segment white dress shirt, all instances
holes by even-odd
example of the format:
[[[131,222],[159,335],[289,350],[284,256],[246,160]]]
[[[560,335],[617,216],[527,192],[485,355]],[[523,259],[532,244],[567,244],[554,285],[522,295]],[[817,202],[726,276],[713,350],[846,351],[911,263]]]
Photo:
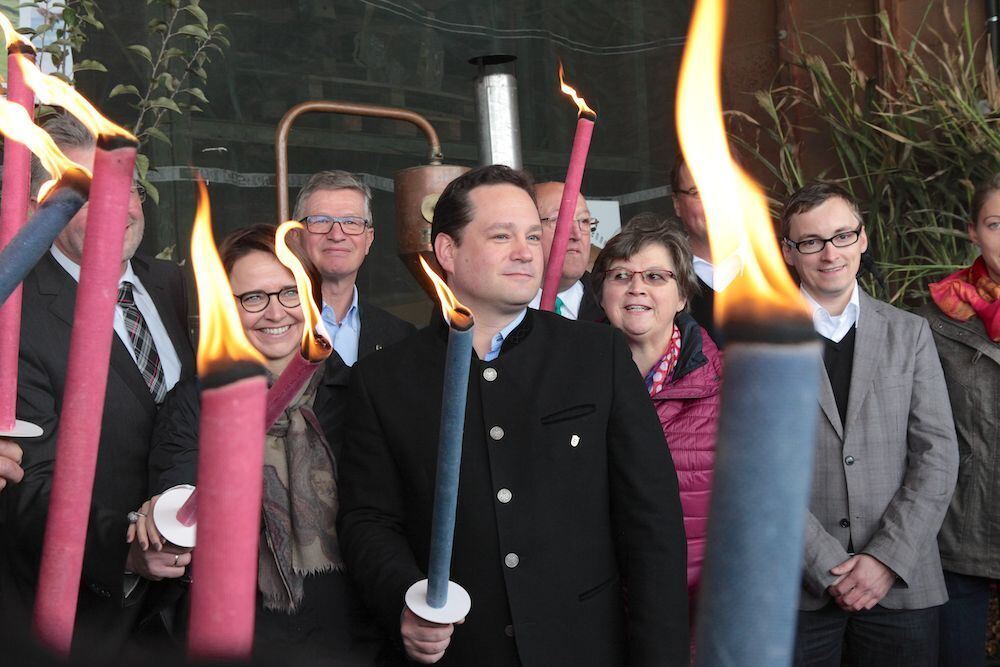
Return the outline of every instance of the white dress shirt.
[[[152,336],[164,375],[165,386],[168,391],[175,385],[179,378],[181,370],[180,360],[155,305],[141,281],[134,272],[130,260],[118,283],[127,282],[132,283],[134,301]],[[125,346],[135,362],[136,357],[132,343],[129,337],[121,307],[116,306],[114,317],[114,331]],[[52,256],[70,275],[78,283],[80,274],[80,266],[74,262],[53,245],[50,249]]]
[[[843,312],[838,316],[833,316],[810,295],[804,288],[800,287],[801,292],[811,307],[815,330],[822,336],[834,342],[838,342],[842,340],[854,325],[858,324],[860,311],[859,288],[856,279],[855,281],[850,300]]]
[[[584,294],[584,288],[582,282],[578,280],[565,290],[556,294],[563,305],[561,316],[574,320],[578,319],[581,305]],[[540,305],[542,291],[541,288],[529,304],[529,307],[537,310]]]

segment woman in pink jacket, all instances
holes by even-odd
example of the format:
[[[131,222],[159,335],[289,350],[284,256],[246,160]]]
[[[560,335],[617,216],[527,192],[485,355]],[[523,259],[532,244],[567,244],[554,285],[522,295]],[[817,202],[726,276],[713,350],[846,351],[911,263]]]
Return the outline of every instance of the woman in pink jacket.
[[[636,365],[643,376],[659,417],[677,471],[688,547],[688,585],[692,620],[704,556],[717,422],[719,413],[722,365],[718,348],[709,336],[684,309],[699,288],[694,274],[691,252],[684,232],[669,223],[644,217],[631,223],[609,240],[595,262],[592,277],[594,290],[612,325],[624,331]]]

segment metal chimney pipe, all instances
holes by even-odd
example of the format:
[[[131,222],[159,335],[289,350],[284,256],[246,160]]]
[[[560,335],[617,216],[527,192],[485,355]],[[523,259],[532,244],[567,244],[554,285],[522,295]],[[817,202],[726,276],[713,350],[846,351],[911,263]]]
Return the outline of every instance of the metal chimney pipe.
[[[517,83],[514,73],[499,71],[499,66],[517,60],[513,55],[487,55],[473,58],[468,62],[478,67],[479,73],[475,81],[477,114],[479,129],[480,162],[484,165],[503,164],[516,169],[522,169],[522,163],[517,95]]]

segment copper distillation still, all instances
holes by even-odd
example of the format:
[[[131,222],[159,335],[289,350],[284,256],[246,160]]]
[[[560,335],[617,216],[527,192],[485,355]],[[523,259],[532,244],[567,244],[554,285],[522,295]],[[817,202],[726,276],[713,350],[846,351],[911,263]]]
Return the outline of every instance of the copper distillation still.
[[[433,299],[435,294],[433,286],[418,262],[421,255],[440,276],[441,270],[435,259],[430,240],[433,209],[439,195],[449,183],[464,172],[469,171],[468,167],[442,164],[443,157],[439,137],[430,122],[418,113],[406,109],[375,105],[334,101],[307,101],[292,107],[281,119],[276,132],[276,184],[279,221],[289,220],[288,163],[288,136],[295,121],[305,113],[320,112],[391,119],[412,123],[426,135],[429,145],[429,164],[404,169],[394,174],[394,190],[398,255],[423,290]]]

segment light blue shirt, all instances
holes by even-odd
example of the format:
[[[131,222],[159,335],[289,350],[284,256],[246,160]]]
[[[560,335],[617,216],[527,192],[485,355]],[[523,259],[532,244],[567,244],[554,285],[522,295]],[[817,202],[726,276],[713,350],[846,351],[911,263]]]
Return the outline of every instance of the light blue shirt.
[[[517,317],[499,331],[491,340],[490,350],[485,354],[484,361],[494,361],[498,356],[504,341],[509,334],[522,322],[528,309],[524,308]]]
[[[336,322],[336,314],[331,306],[324,303],[321,316],[334,349],[347,366],[352,366],[357,362],[361,327],[358,305],[358,290],[354,286],[352,302],[347,312],[340,322]]]

